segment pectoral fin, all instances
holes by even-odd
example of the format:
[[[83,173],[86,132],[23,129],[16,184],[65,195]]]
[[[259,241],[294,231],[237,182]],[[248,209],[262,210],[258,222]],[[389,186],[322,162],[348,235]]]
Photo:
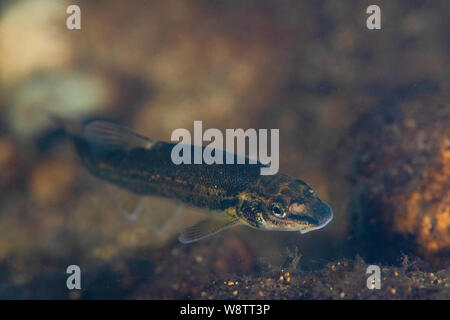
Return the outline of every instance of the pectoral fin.
[[[225,216],[222,217],[212,217],[202,220],[196,224],[186,229],[182,232],[178,238],[180,242],[185,243],[189,243],[194,242],[212,235],[217,233],[229,227],[239,223],[239,219],[235,217]]]
[[[127,128],[107,121],[94,121],[85,126],[83,133],[85,138],[86,138],[94,152],[108,152],[112,150],[120,150],[127,151],[136,148],[150,149],[154,143],[153,141]]]

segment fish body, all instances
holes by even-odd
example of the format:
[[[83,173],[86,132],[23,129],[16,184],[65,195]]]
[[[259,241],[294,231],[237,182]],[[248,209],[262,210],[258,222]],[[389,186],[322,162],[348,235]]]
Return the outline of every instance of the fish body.
[[[179,239],[186,243],[198,240],[240,222],[261,230],[298,231],[303,233],[322,228],[331,221],[333,214],[331,208],[317,197],[312,188],[302,181],[280,173],[269,176],[260,174],[261,163],[251,164],[237,164],[237,155],[233,164],[174,164],[171,160],[171,153],[175,143],[155,142],[124,127],[105,121],[94,121],[74,131],[72,126],[64,125],[82,161],[92,174],[134,194],[139,196],[154,195],[178,200],[188,205],[209,210],[212,216],[183,231]],[[198,146],[190,146],[192,153],[194,148],[206,148]]]

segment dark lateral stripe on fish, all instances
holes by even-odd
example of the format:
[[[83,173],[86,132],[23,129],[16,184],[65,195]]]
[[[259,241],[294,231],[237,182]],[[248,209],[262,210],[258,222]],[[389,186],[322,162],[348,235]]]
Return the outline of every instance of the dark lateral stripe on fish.
[[[133,149],[128,152],[117,150],[99,156],[92,152],[91,147],[85,139],[78,137],[75,141],[76,148],[82,156],[84,162],[93,174],[117,184],[126,186],[138,194],[159,194],[163,196],[180,199],[198,206],[213,209],[225,209],[236,204],[236,196],[243,191],[254,187],[260,176],[260,164],[227,164],[217,165],[173,164],[171,160],[171,151],[174,144],[162,142],[157,143],[149,149]]]

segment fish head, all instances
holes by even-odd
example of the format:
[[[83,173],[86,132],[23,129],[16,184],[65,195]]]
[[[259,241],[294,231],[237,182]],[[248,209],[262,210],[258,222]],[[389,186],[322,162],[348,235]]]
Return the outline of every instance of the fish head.
[[[244,215],[244,219],[247,219],[250,225],[261,229],[279,231],[298,231],[302,234],[325,227],[333,218],[333,212],[331,208],[317,196],[316,192],[307,184],[301,180],[295,179],[278,181],[271,181],[279,184],[271,187],[272,192],[266,192],[255,197],[254,201],[248,201],[250,210],[247,208],[247,215]]]

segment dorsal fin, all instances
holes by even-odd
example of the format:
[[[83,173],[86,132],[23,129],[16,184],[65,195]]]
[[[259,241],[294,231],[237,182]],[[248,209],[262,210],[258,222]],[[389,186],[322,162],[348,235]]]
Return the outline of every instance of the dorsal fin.
[[[95,152],[96,151],[101,151],[119,150],[128,151],[134,148],[140,148],[149,149],[154,145],[153,141],[139,134],[128,128],[106,121],[94,121],[86,125],[83,132],[84,136]]]

